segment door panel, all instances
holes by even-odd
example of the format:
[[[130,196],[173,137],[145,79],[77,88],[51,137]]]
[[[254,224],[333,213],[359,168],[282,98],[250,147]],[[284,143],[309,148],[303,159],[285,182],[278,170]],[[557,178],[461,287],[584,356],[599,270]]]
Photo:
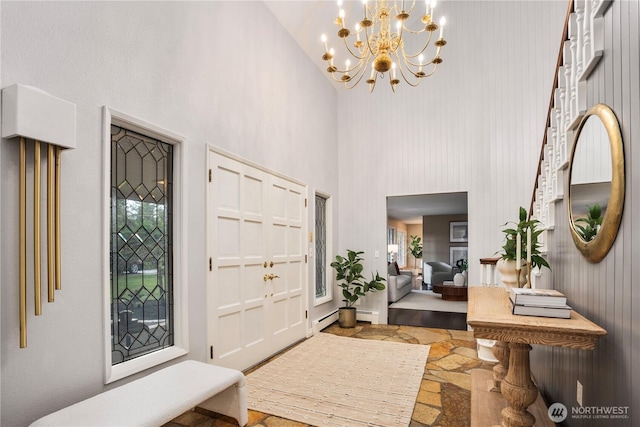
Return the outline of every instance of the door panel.
[[[304,254],[306,226],[305,187],[210,150],[209,159],[212,181],[208,188],[207,220],[208,224],[207,246],[212,260],[207,282],[208,344],[213,347],[213,363],[238,369],[246,369],[299,340],[306,335],[305,309],[306,269]]]

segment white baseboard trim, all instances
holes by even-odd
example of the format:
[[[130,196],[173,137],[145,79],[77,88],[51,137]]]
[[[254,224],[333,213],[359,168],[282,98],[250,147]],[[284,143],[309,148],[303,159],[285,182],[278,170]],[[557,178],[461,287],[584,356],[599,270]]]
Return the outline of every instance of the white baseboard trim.
[[[314,334],[319,333],[320,331],[338,320],[338,310],[336,309],[319,319],[312,322],[312,329],[311,333]],[[379,313],[378,311],[362,311],[358,310],[356,314],[356,319],[359,321],[369,322],[372,324],[380,324]]]

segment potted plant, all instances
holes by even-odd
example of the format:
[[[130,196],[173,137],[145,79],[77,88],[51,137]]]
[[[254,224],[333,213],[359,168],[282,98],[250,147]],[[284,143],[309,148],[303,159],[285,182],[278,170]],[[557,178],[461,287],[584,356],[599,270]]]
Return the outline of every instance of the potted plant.
[[[338,284],[342,289],[342,293],[344,297],[345,306],[339,308],[339,323],[341,327],[355,327],[356,321],[356,310],[353,306],[359,298],[365,296],[367,292],[373,292],[386,289],[384,283],[385,279],[376,272],[374,276],[372,272],[372,279],[367,282],[362,274],[363,268],[361,255],[365,252],[348,250],[347,257],[337,255],[335,261],[329,265],[336,270],[336,277]]]
[[[574,227],[582,239],[586,242],[593,240],[598,232],[602,224],[603,218],[601,208],[597,202],[592,206],[587,206],[588,210],[588,214],[586,218],[582,217],[575,220],[574,223]]]
[[[456,266],[460,271],[454,275],[453,281],[456,286],[462,286],[466,284],[467,278],[468,261],[463,258],[456,261]]]
[[[421,242],[421,238],[417,236],[410,236],[411,241],[408,248],[409,253],[414,257],[414,274],[417,274],[417,261],[422,258],[423,246]]]
[[[509,287],[519,287],[526,283],[526,268],[520,268],[520,277],[516,277],[516,262],[522,267],[523,261],[527,259],[527,247],[531,247],[531,267],[546,267],[550,269],[548,262],[542,256],[540,252],[538,239],[540,235],[544,230],[540,221],[536,219],[527,220],[527,211],[522,207],[519,208],[519,223],[507,222],[505,226],[511,224],[516,227],[508,227],[502,230],[505,235],[505,242],[502,248],[501,259],[497,264],[497,269],[501,273],[503,282]],[[521,260],[516,260],[517,233],[521,234]],[[531,244],[527,243],[527,228],[531,228]]]

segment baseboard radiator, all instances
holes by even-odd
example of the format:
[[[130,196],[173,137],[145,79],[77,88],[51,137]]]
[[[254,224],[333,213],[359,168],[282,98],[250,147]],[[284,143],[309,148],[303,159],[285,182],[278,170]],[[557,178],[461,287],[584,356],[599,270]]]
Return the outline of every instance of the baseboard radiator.
[[[313,330],[313,334],[319,333],[320,331],[333,323],[338,320],[338,311],[339,310],[335,309],[323,317],[315,321],[314,319],[312,328]]]
[[[357,311],[356,318],[360,321],[370,322],[372,324],[379,324],[379,312],[375,311]]]
[[[321,318],[313,321],[312,328],[313,334],[319,333],[320,331],[338,320],[338,311],[339,310],[335,309]],[[379,324],[379,312],[375,311],[362,311],[358,310],[356,316],[357,320],[360,321],[370,322],[373,324]]]

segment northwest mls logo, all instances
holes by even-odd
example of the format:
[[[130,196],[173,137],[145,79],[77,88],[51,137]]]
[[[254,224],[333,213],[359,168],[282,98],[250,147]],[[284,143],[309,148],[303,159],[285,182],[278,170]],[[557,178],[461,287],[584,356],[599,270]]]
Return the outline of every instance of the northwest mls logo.
[[[555,423],[559,423],[565,420],[568,415],[568,411],[566,406],[561,403],[553,403],[548,409],[548,415],[551,420]]]
[[[566,420],[569,416],[573,419],[588,419],[592,420],[596,419],[601,420],[630,419],[630,407],[626,406],[572,406],[570,414],[566,406],[561,403],[553,403],[548,409],[548,417],[555,423],[560,423]]]

